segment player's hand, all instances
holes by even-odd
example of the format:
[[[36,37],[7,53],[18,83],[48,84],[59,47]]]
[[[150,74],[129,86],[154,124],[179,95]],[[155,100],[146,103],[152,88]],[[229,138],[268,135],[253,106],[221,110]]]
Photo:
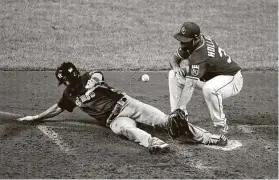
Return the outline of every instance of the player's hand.
[[[187,73],[186,69],[185,69],[178,67],[173,69],[178,76],[184,77],[188,74]]]
[[[24,116],[26,117],[18,118],[17,121],[22,121],[20,122],[25,121],[33,121],[38,119],[38,117],[36,116]]]
[[[174,69],[175,73],[175,75],[176,79],[179,84],[184,84],[185,82],[186,73],[187,75],[186,69],[180,68],[176,68],[178,69]]]

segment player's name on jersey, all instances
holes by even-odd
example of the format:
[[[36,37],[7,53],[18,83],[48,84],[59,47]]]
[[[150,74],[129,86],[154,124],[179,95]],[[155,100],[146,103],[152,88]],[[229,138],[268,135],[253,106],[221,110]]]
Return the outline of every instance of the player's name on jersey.
[[[80,96],[76,98],[75,104],[80,107],[82,103],[86,103],[85,102],[90,100],[95,97],[95,93],[93,92],[89,92],[91,93],[85,93],[85,94]]]
[[[213,43],[211,38],[208,36],[204,36],[205,42],[207,46],[208,54],[209,57],[215,57],[215,47],[214,43]]]

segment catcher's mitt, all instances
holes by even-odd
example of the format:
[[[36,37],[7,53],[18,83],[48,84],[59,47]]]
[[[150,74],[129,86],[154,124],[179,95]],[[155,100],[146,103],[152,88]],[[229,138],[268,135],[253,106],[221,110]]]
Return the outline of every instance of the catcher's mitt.
[[[180,136],[185,134],[188,128],[187,118],[184,111],[180,109],[177,109],[175,110],[169,114],[167,127],[168,131],[168,134],[174,139]]]

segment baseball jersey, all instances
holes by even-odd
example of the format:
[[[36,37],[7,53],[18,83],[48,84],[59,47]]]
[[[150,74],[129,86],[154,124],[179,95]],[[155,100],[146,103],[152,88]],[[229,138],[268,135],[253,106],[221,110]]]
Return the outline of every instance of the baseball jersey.
[[[59,100],[58,105],[59,107],[68,111],[72,112],[75,107],[79,107],[83,111],[89,115],[104,124],[111,113],[117,102],[119,100],[124,96],[122,93],[118,92],[114,89],[106,84],[103,80],[104,80],[103,74],[100,72],[87,72],[81,76],[81,83],[80,87],[73,91],[67,87],[64,91],[62,98]]]
[[[183,49],[181,47],[177,50],[176,55],[180,60],[188,59],[189,63],[189,76],[195,77],[205,81],[209,80],[219,75],[234,75],[241,69],[238,64],[231,59],[225,52],[224,50],[220,48],[216,42],[210,37],[205,35],[201,35],[202,44],[198,47],[193,50]]]

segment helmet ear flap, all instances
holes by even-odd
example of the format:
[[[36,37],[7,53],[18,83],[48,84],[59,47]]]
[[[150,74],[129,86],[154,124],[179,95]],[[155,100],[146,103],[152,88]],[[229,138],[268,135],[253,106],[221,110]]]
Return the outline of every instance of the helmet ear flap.
[[[59,82],[58,85],[60,85],[64,83],[67,79],[69,81],[71,85],[76,85],[78,82],[79,76],[80,74],[77,68],[70,62],[63,62],[57,69],[55,73],[55,75]]]

